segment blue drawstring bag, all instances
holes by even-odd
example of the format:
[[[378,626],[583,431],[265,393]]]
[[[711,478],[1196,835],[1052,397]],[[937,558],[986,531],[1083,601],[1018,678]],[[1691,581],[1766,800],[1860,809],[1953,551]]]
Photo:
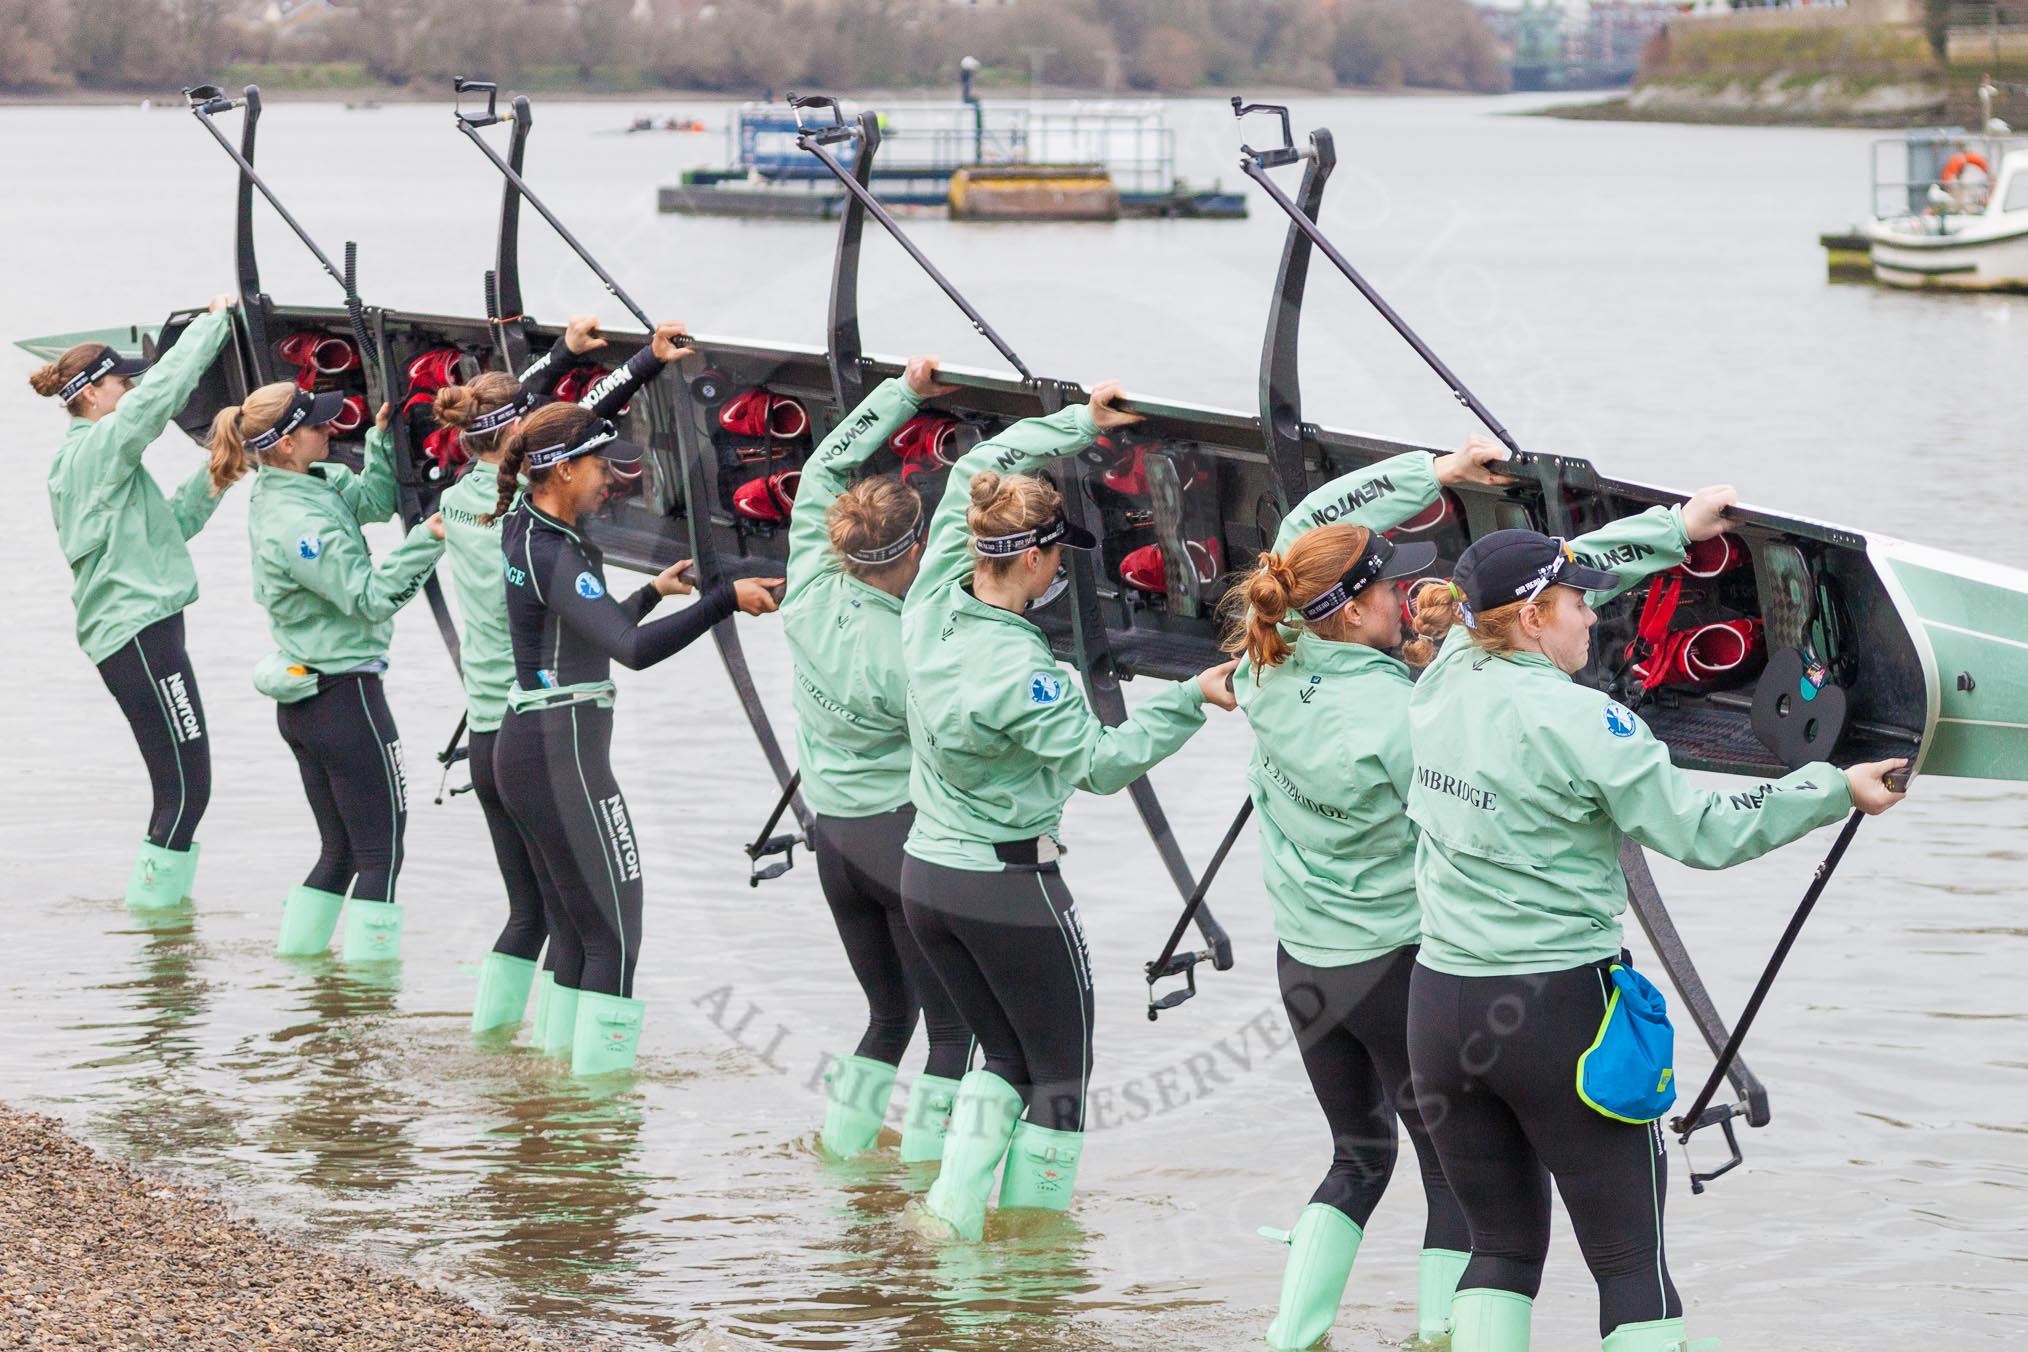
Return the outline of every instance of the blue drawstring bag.
[[[1663,994],[1641,974],[1617,962],[1609,969],[1614,988],[1594,1042],[1577,1060],[1576,1085],[1580,1098],[1594,1110],[1617,1121],[1646,1125],[1661,1118],[1676,1102],[1673,1068],[1674,1035]]]

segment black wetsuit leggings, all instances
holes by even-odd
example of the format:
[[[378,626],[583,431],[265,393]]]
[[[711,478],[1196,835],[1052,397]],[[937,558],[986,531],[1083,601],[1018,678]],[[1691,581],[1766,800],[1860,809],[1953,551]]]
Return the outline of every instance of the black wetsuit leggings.
[[[972,1044],[970,1031],[908,927],[903,911],[900,877],[904,857],[903,843],[916,815],[912,806],[862,818],[815,817],[812,841],[820,881],[850,964],[870,1007],[867,1027],[855,1055],[893,1065],[906,1053],[920,1015],[927,1026],[928,1048],[924,1073],[949,1079],[961,1078],[969,1066]]]
[[[1599,1291],[1601,1336],[1625,1324],[1681,1317],[1682,1305],[1668,1274],[1662,1238],[1667,1169],[1659,1126],[1615,1122],[1583,1104],[1575,1089],[1575,1066],[1595,1038],[1612,989],[1605,962],[1554,972],[1521,976],[1459,977],[1416,966],[1411,987],[1409,1041],[1418,1101],[1470,1226],[1472,1260],[1458,1285],[1536,1295],[1549,1243],[1551,1175]]]
[[[1411,946],[1352,965],[1323,967],[1303,963],[1277,947],[1277,972],[1283,999],[1310,1082],[1331,1129],[1334,1150],[1330,1169],[1309,1200],[1335,1207],[1363,1230],[1389,1183],[1398,1154],[1397,1116],[1410,1135],[1427,1204],[1423,1247],[1467,1252],[1472,1245],[1464,1214],[1451,1190],[1413,1094],[1407,1041],[1409,994],[1417,947]]]
[[[494,744],[494,770],[506,807],[523,838],[535,845],[534,858],[556,901],[556,913],[549,917],[553,973],[560,986],[630,997],[642,936],[643,883],[635,828],[610,766],[613,711],[584,702],[551,708],[508,713]]]
[[[495,765],[497,730],[469,733],[468,756],[473,789],[483,812],[507,895],[508,917],[494,944],[493,951],[531,961],[540,954],[548,931],[544,898],[553,892],[543,877],[538,859],[503,803]]]
[[[146,837],[152,845],[177,851],[188,850],[208,804],[211,784],[209,745],[196,678],[184,646],[184,619],[180,612],[151,624],[98,665],[98,670],[129,723],[149,774],[153,801]]]
[[[377,673],[320,676],[318,693],[302,701],[277,705],[277,726],[297,760],[304,789],[321,837],[321,855],[302,885],[343,896],[349,885],[353,899],[394,902],[406,823],[405,771],[400,740]]]
[[[1056,866],[991,872],[953,869],[906,856],[902,871],[902,894],[909,928],[984,1052],[983,1069],[994,1072],[1022,1094],[1028,1120],[1043,1128],[1082,1132],[1091,1065],[1094,1006],[1087,947],[1075,903]]]

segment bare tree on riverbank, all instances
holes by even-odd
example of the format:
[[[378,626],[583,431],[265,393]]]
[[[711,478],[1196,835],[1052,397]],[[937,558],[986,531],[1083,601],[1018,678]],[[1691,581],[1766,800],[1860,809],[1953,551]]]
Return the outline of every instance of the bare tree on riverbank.
[[[1029,0],[977,7],[943,0],[69,0],[0,0],[0,89],[25,92],[80,90],[169,91],[195,80],[248,74],[281,88],[423,83],[479,72],[527,86],[554,90],[660,88],[746,93],[803,84],[841,88],[943,86],[964,54],[984,61],[988,82],[1026,84],[1037,72],[1054,87],[1179,91],[1202,86],[1505,88],[1507,77],[1497,47],[1466,0]]]

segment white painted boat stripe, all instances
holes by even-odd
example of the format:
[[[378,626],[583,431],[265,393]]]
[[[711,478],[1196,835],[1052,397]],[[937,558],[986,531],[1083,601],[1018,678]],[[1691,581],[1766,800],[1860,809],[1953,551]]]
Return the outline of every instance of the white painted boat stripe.
[[[2028,641],[2009,638],[1988,632],[1972,630],[1940,621],[1924,618],[1922,622],[1926,628],[1938,629],[1964,636],[2028,650]]]

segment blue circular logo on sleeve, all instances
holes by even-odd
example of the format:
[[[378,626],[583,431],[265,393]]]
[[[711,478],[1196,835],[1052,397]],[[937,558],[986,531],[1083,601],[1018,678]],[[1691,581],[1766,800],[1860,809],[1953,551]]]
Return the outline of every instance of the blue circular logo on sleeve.
[[[300,537],[296,543],[296,549],[300,557],[306,561],[314,561],[320,557],[322,548],[320,536],[315,531]]]
[[[575,582],[575,588],[578,594],[586,599],[596,599],[605,593],[601,581],[588,571],[579,574]]]
[[[1057,674],[1046,671],[1036,671],[1029,677],[1028,688],[1029,697],[1035,705],[1050,705],[1061,699],[1063,692],[1062,682]]]
[[[1632,711],[1618,701],[1608,700],[1603,707],[1603,714],[1605,725],[1609,733],[1616,738],[1624,739],[1633,737],[1638,725],[1636,717]]]

